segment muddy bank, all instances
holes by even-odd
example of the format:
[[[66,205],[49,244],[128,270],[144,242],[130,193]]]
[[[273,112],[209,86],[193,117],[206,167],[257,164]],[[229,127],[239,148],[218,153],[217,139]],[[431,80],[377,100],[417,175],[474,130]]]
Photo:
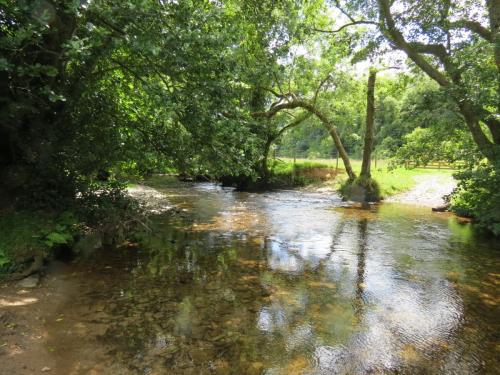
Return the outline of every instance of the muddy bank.
[[[78,293],[71,270],[71,266],[55,261],[47,270],[46,276],[37,284],[24,287],[22,282],[5,282],[0,284],[0,369],[2,374],[22,374],[55,373],[55,359],[50,352],[54,349],[47,345],[51,334],[47,329],[47,323],[65,319],[58,312],[70,297]]]

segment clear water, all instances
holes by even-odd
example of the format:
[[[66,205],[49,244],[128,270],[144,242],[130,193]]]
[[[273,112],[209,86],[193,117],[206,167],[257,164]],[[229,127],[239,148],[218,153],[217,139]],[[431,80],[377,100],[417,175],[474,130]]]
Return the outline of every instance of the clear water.
[[[367,210],[344,208],[340,199],[333,195],[285,191],[258,194],[234,192],[209,184],[156,184],[180,210],[177,214],[160,216],[156,221],[146,247],[104,251],[75,266],[80,291],[62,308],[63,322],[47,322],[50,345],[64,373],[199,374],[361,374],[369,373],[454,374],[496,373],[499,362],[500,243],[474,234],[470,227],[445,214],[432,214],[429,209],[393,204],[382,204]]]

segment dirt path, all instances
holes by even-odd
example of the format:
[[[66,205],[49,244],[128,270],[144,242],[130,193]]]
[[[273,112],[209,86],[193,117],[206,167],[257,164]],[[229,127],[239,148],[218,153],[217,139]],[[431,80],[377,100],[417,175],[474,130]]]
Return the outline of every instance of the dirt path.
[[[394,202],[424,206],[435,207],[441,206],[445,204],[443,197],[451,193],[456,186],[456,182],[451,175],[424,174],[415,177],[416,185],[411,190],[394,196],[387,199],[386,202]]]
[[[71,303],[73,298],[78,298],[80,286],[78,281],[81,277],[79,268],[74,265],[53,261],[44,272],[45,276],[35,285],[28,286],[23,282],[0,282],[0,374],[18,375],[31,374],[55,374],[60,375],[88,373],[85,369],[93,368],[92,373],[104,373],[97,368],[96,362],[89,366],[79,358],[75,358],[74,348],[69,348],[65,354],[55,352],[54,340],[64,339],[64,334],[60,337],[53,337],[53,333],[57,332],[56,325],[64,326],[69,318],[60,313],[65,311],[64,306]],[[129,194],[141,202],[148,212],[159,213],[173,209],[172,205],[166,200],[165,195],[155,189],[142,185],[138,185],[128,189]],[[68,327],[74,334],[78,334],[82,327]],[[124,368],[106,373],[127,373]],[[93,358],[97,353],[86,353],[85,358]],[[81,350],[92,350],[92,346],[88,345]],[[108,369],[112,366],[108,363]]]
[[[66,302],[74,287],[69,266],[55,261],[49,268],[47,276],[42,278],[41,285],[34,287],[24,287],[18,282],[0,283],[0,373],[9,375],[46,373],[51,374],[57,373],[54,358],[51,354],[51,348],[47,345],[48,335],[45,322],[63,318],[56,316],[59,307]]]

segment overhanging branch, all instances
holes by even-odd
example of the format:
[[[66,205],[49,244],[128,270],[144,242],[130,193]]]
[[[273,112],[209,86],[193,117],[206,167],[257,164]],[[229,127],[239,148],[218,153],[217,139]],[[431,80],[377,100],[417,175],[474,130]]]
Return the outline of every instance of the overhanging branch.
[[[365,20],[359,20],[357,21],[353,21],[349,23],[345,24],[338,28],[333,30],[327,30],[316,28],[312,28],[313,31],[325,33],[337,33],[348,27],[356,25],[366,24],[367,25],[374,25],[378,26],[381,25],[377,22]]]
[[[450,29],[466,29],[477,34],[489,42],[493,42],[493,35],[491,31],[485,27],[480,24],[479,22],[467,20],[461,20],[450,23]]]

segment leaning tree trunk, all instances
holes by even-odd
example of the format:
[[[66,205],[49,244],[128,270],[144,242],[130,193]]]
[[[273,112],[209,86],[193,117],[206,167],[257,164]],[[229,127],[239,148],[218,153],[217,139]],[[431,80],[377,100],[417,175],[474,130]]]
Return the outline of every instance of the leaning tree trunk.
[[[339,154],[343,161],[346,172],[350,181],[354,181],[356,179],[356,175],[353,170],[350,161],[349,157],[347,153],[344,148],[339,136],[334,126],[328,121],[324,121],[322,120],[325,127],[330,134],[335,144]]]
[[[269,180],[269,176],[270,174],[268,165],[268,161],[270,149],[272,144],[275,140],[277,138],[271,137],[269,137],[264,147],[264,153],[261,166],[261,171],[263,180],[265,184],[267,184]]]
[[[370,69],[367,87],[367,102],[366,123],[364,141],[363,157],[361,170],[360,177],[371,178],[371,173],[370,169],[371,165],[371,157],[373,149],[374,135],[374,126],[375,100],[374,95],[375,89],[376,73],[377,73],[375,69]]]
[[[303,108],[306,109],[315,115],[323,124],[331,136],[337,149],[339,154],[343,161],[346,172],[348,176],[349,181],[353,181],[356,179],[356,175],[353,170],[350,161],[350,159],[345,149],[334,125],[330,122],[326,116],[313,105],[309,103],[301,101],[300,103]]]
[[[289,102],[282,103],[273,105],[269,111],[265,112],[255,112],[251,115],[255,117],[265,117],[270,118],[277,114],[280,111],[286,109],[303,108],[316,116],[322,123],[332,137],[339,154],[343,161],[350,182],[356,180],[356,175],[351,166],[349,157],[343,146],[342,142],[334,125],[330,122],[325,114],[318,109],[315,105],[303,100],[294,98],[295,99]]]

